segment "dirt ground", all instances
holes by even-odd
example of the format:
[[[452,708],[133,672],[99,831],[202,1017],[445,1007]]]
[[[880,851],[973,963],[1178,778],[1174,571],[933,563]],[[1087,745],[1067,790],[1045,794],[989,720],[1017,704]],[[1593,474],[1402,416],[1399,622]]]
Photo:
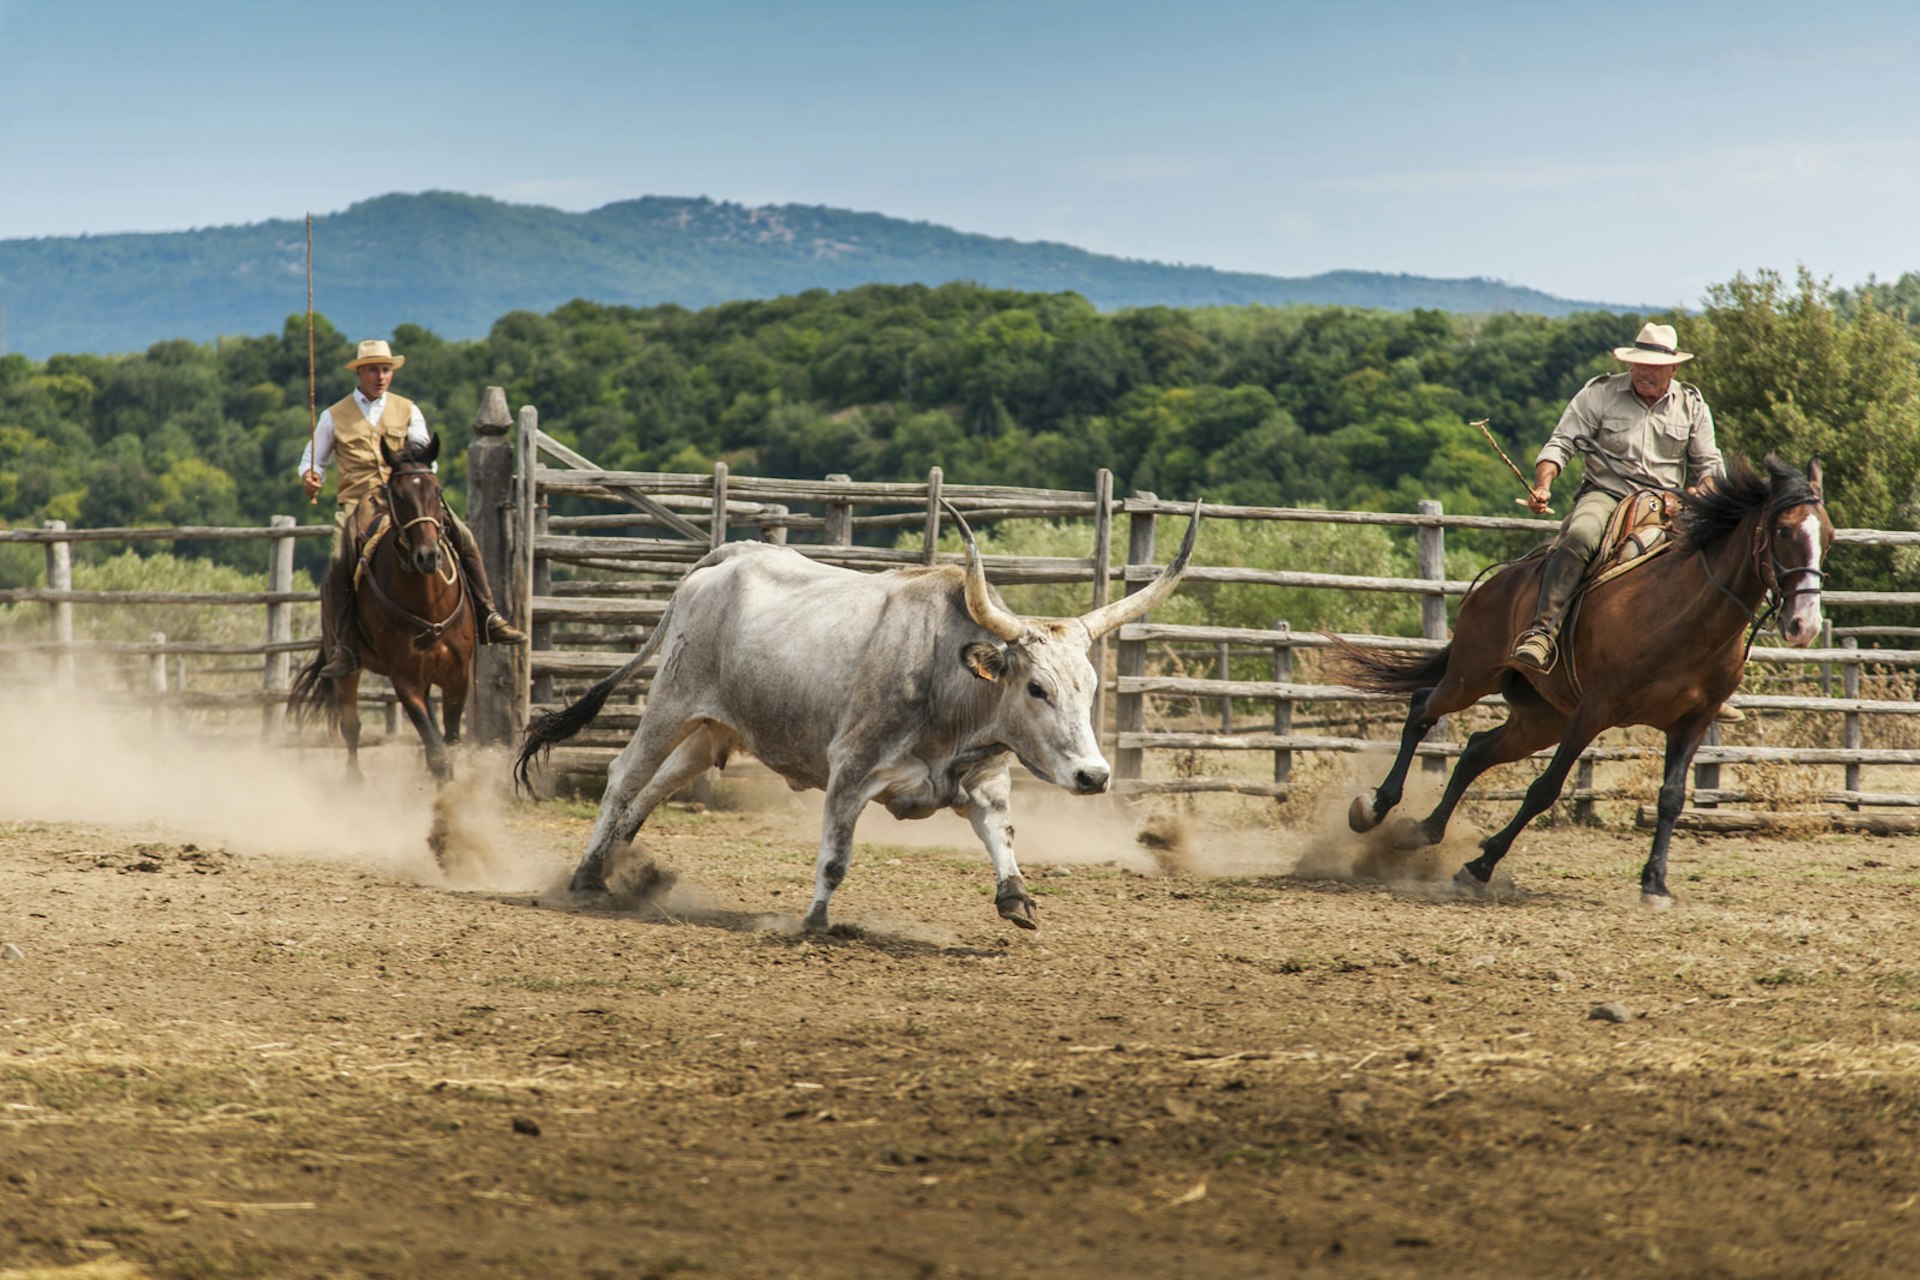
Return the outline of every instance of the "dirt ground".
[[[662,903],[625,909],[569,903],[561,887],[584,842],[591,804],[514,804],[491,785],[499,760],[466,760],[450,873],[425,851],[431,796],[404,757],[353,804],[331,798],[331,756],[259,749],[215,758],[129,740],[73,758],[43,740],[0,763],[0,1130],[0,1274],[117,1277],[629,1277],[1906,1276],[1920,1256],[1920,838],[1677,839],[1672,912],[1637,907],[1644,833],[1550,825],[1521,838],[1498,900],[1454,901],[1443,885],[1472,847],[1464,830],[1434,859],[1364,878],[1336,824],[1243,801],[1187,814],[1157,852],[1135,839],[1148,815],[1122,804],[1020,794],[1021,854],[1041,907],[1039,933],[1017,931],[995,916],[986,858],[958,820],[899,825],[872,809],[828,936],[800,936],[815,840],[804,798],[755,809],[665,809],[641,842],[679,881]]]

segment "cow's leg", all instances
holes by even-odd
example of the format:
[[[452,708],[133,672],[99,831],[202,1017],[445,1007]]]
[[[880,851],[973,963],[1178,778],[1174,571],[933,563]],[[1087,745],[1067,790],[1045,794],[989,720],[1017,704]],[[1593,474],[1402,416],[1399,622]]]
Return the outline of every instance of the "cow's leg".
[[[970,803],[956,807],[966,816],[986,848],[994,869],[996,884],[995,904],[999,915],[1021,928],[1036,929],[1035,904],[1025,885],[1015,859],[1013,844],[1014,831],[1010,819],[1010,773],[1005,767],[970,790]]]
[[[828,905],[832,895],[842,882],[850,863],[853,833],[859,815],[868,799],[864,791],[867,769],[840,768],[833,772],[826,791],[821,840],[816,866],[815,893],[802,927],[811,931],[825,930],[828,922]]]
[[[629,845],[653,809],[714,763],[713,742],[709,726],[702,722],[687,723],[650,714],[644,717],[639,730],[609,769],[608,781],[586,852],[575,869],[569,887],[574,892],[606,892],[607,861],[614,852]]]
[[[1378,824],[1401,801],[1406,777],[1418,745],[1437,723],[1438,717],[1429,715],[1427,709],[1433,688],[1417,690],[1411,697],[1407,716],[1403,726],[1398,752],[1386,776],[1370,796],[1357,796],[1349,807],[1349,827],[1356,832],[1367,832]]]
[[[1485,889],[1499,860],[1504,856],[1519,833],[1535,817],[1550,807],[1558,797],[1568,776],[1581,753],[1603,727],[1577,715],[1568,726],[1550,763],[1528,788],[1520,810],[1505,827],[1481,842],[1481,856],[1464,865],[1455,877],[1456,884],[1477,893]]]
[[[1710,723],[1709,718],[1701,717],[1681,721],[1668,729],[1663,783],[1658,797],[1656,829],[1649,856],[1641,874],[1642,906],[1659,909],[1671,906],[1672,900],[1665,879],[1668,851],[1675,822],[1684,802],[1688,772],[1694,755]]]

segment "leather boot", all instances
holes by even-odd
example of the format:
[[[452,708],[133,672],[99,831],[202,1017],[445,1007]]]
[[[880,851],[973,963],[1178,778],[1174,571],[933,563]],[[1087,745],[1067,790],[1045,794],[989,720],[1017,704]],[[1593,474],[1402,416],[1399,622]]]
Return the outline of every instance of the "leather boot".
[[[478,630],[481,643],[523,645],[529,642],[528,637],[512,625],[498,611],[492,599],[482,559],[477,545],[463,525],[457,521],[448,521],[467,586],[470,603],[481,622]]]
[[[1509,659],[1518,666],[1544,674],[1550,672],[1557,662],[1558,652],[1556,638],[1570,603],[1586,569],[1586,559],[1575,551],[1555,546],[1549,553],[1541,572],[1541,582],[1533,620],[1518,637]]]
[[[357,637],[353,590],[350,571],[341,561],[330,562],[321,584],[321,604],[324,622],[323,641],[327,646],[327,659],[319,673],[322,678],[337,680],[352,674],[361,665],[356,643]]]

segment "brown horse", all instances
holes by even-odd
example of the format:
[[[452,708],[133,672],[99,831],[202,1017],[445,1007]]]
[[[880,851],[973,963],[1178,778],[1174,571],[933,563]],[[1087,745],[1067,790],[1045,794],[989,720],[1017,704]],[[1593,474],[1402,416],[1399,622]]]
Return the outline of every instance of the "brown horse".
[[[440,450],[437,434],[425,444],[410,443],[397,456],[381,441],[381,454],[390,472],[384,485],[367,499],[385,510],[368,536],[373,545],[354,595],[365,669],[386,676],[424,744],[429,770],[442,783],[452,777],[447,747],[458,743],[476,639],[475,620],[459,570],[459,557],[448,541],[445,501],[431,467]],[[339,680],[320,676],[324,650],[298,673],[289,698],[289,708],[300,719],[322,710],[347,743],[349,774],[359,778],[358,670]],[[434,685],[440,689],[445,732],[436,721],[428,692]]]
[[[1500,571],[1462,600],[1452,643],[1434,656],[1391,656],[1368,652],[1337,639],[1334,678],[1355,688],[1412,694],[1397,758],[1373,795],[1355,798],[1348,817],[1354,831],[1369,831],[1398,804],[1414,749],[1439,719],[1498,691],[1510,706],[1505,723],[1469,737],[1438,806],[1422,821],[1407,823],[1402,835],[1417,844],[1438,844],[1467,787],[1487,769],[1559,744],[1511,822],[1481,842],[1481,854],[1455,874],[1457,885],[1482,893],[1496,865],[1528,822],[1553,804],[1578,756],[1604,729],[1621,725],[1646,725],[1666,732],[1665,766],[1652,849],[1641,875],[1642,902],[1655,908],[1671,905],[1664,875],[1672,829],[1683,804],[1688,767],[1717,710],[1739,685],[1754,632],[1775,612],[1786,643],[1805,648],[1819,635],[1822,562],[1835,534],[1822,502],[1820,463],[1814,459],[1804,474],[1769,455],[1764,478],[1745,459],[1732,458],[1712,484],[1684,495],[1678,539],[1672,549],[1642,567],[1592,588],[1563,632],[1561,660],[1548,675],[1520,671],[1507,660],[1515,636],[1529,622],[1537,594],[1540,558],[1521,561]]]

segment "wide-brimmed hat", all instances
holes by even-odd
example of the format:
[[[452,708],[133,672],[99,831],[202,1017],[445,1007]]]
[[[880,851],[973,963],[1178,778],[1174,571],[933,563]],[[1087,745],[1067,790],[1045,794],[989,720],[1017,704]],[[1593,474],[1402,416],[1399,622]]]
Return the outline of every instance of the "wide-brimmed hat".
[[[1612,353],[1616,359],[1629,363],[1664,365],[1674,365],[1693,359],[1692,353],[1677,350],[1677,335],[1673,326],[1649,322],[1643,326],[1632,346],[1614,348]]]
[[[350,370],[357,370],[364,365],[380,363],[391,365],[396,371],[405,364],[406,357],[393,354],[386,340],[365,340],[359,344],[358,353],[355,359],[346,363],[344,367]]]

